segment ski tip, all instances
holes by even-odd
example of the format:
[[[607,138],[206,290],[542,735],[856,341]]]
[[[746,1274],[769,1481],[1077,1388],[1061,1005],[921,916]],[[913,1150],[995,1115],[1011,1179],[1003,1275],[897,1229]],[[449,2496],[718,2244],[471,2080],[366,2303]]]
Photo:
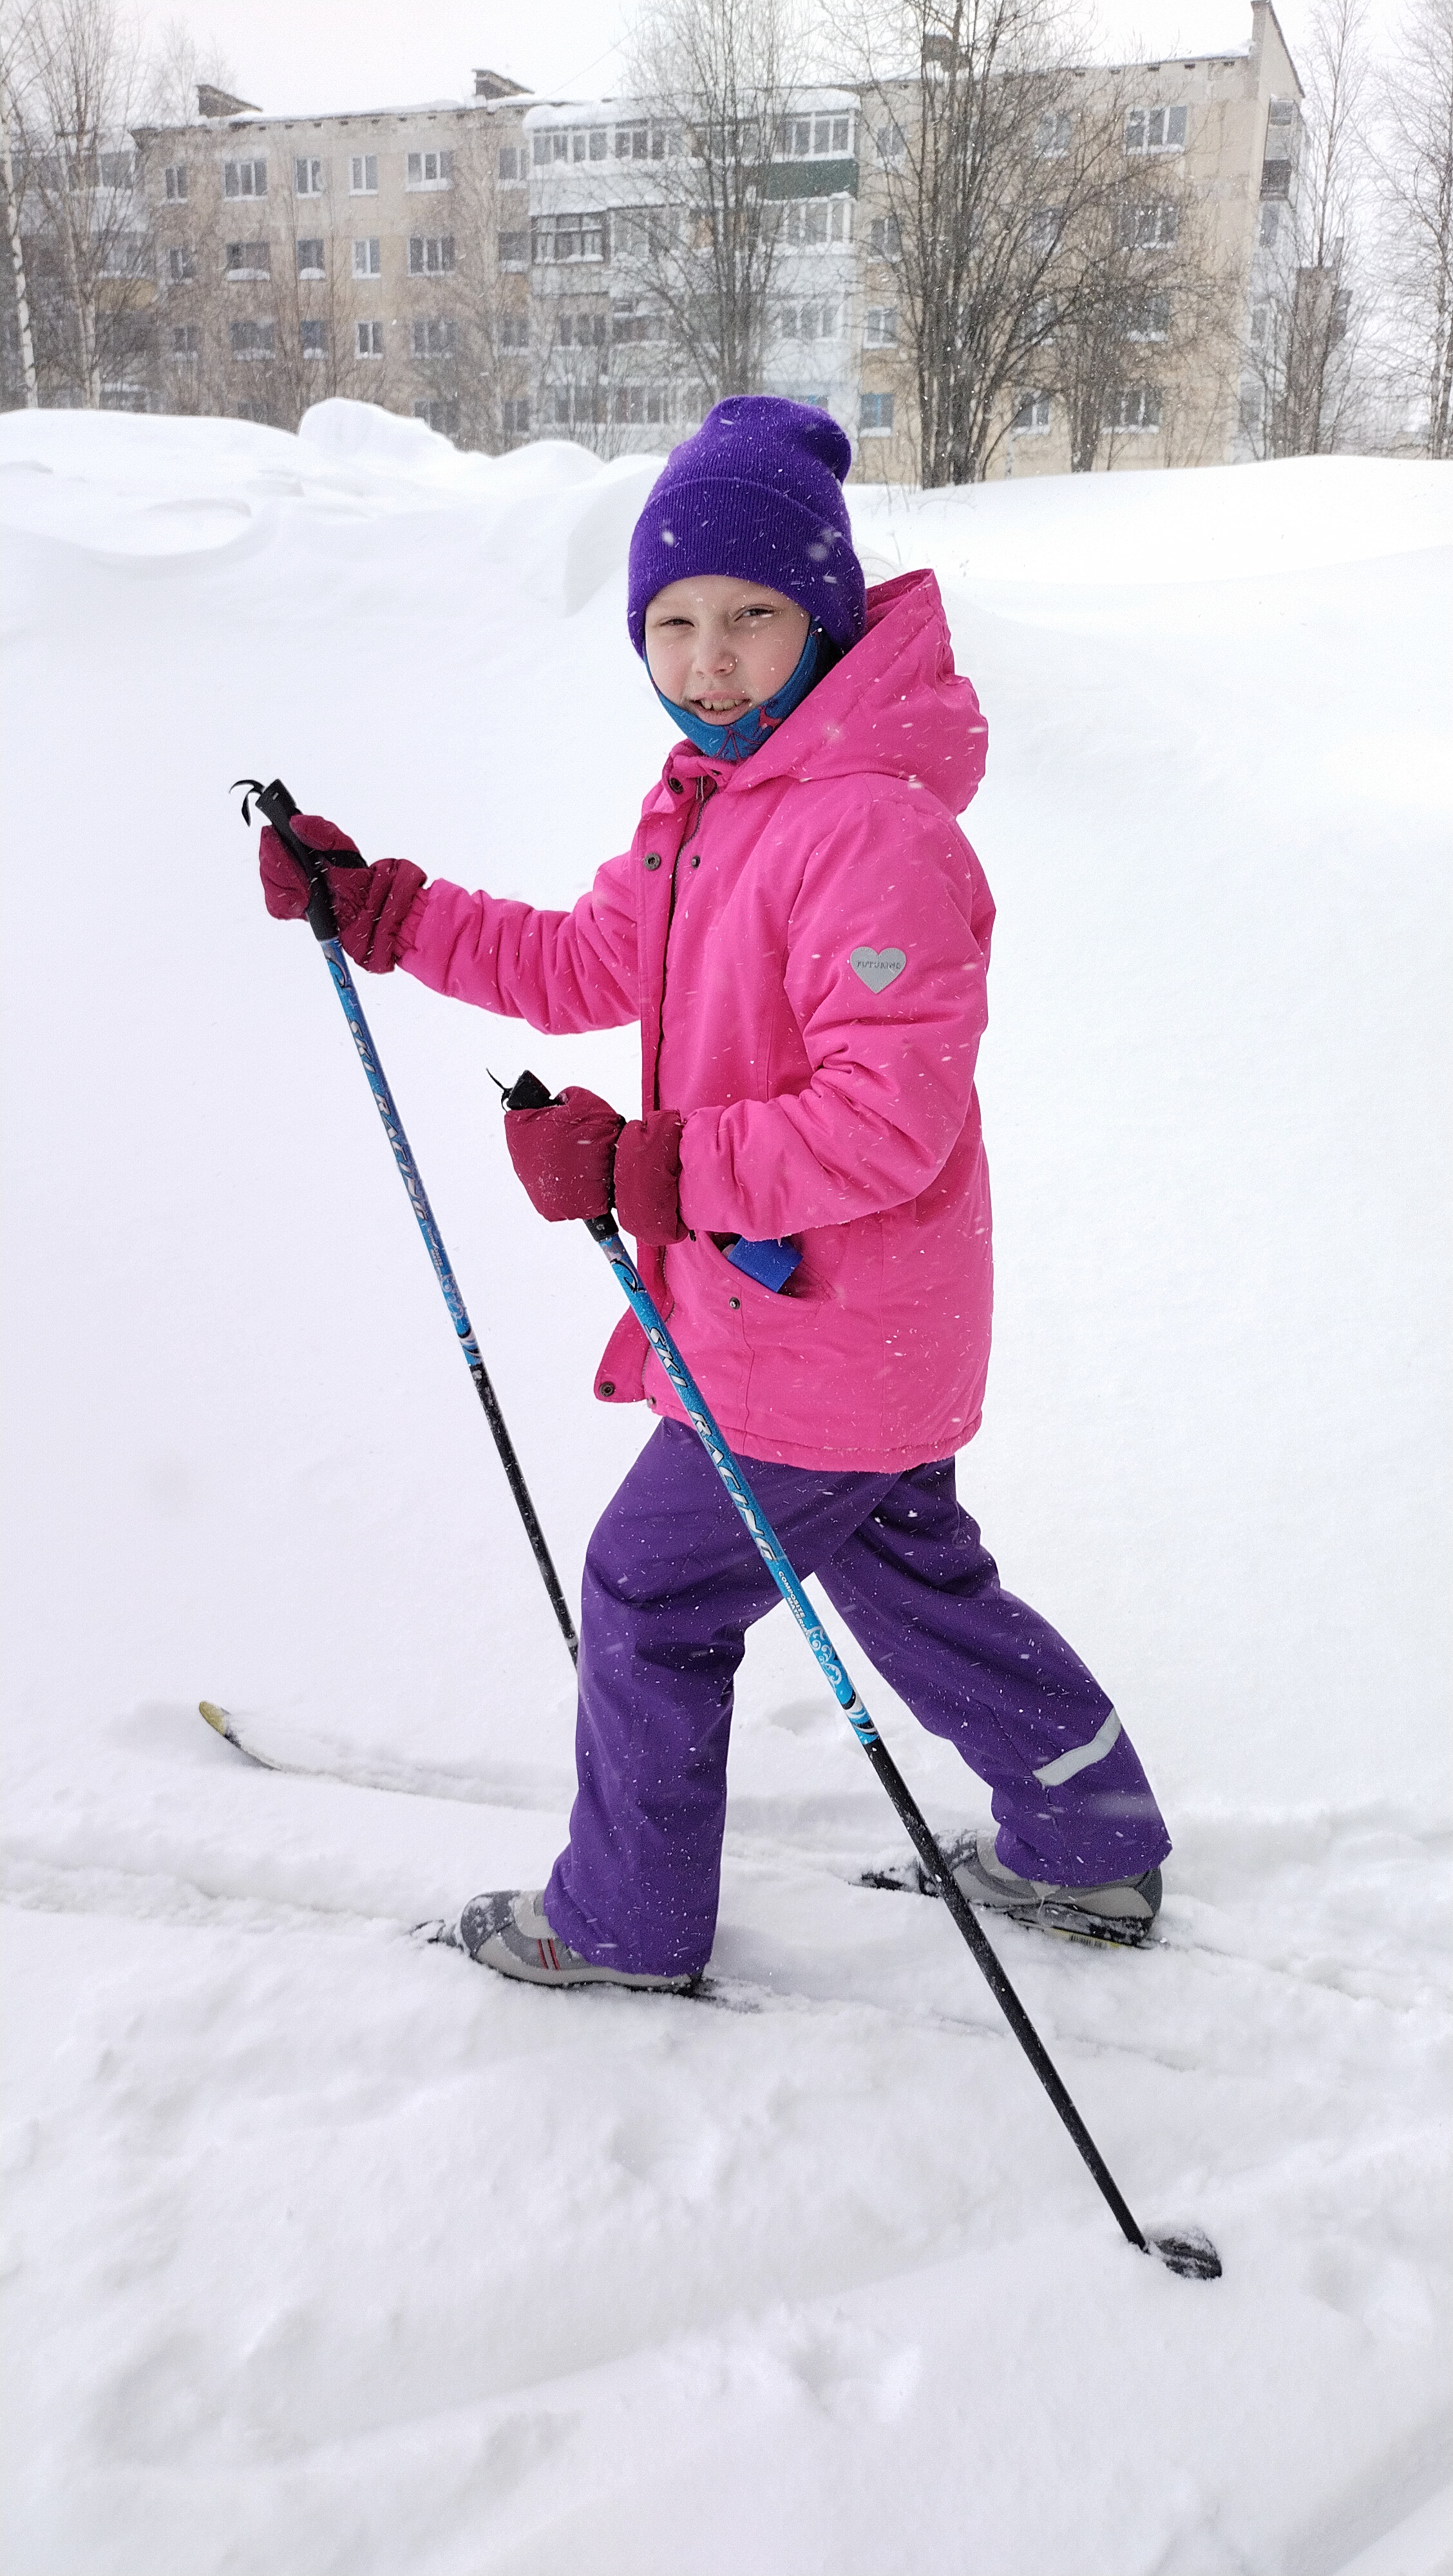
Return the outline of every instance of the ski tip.
[[[1188,2227],[1146,2240],[1146,2250],[1180,2277],[1212,2281],[1222,2276],[1221,2260],[1209,2237],[1199,2228]]]
[[[205,1699],[198,1702],[199,1713],[209,1725],[226,1740],[235,1744],[237,1740],[227,1712],[215,1703]]]

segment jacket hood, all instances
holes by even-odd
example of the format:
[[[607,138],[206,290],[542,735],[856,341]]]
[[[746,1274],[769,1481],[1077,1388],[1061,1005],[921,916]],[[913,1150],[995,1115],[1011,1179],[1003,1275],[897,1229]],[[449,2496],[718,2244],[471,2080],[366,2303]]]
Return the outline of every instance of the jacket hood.
[[[758,750],[737,767],[707,757],[682,741],[665,764],[665,781],[709,774],[722,792],[746,793],[770,779],[789,777],[804,784],[851,776],[889,776],[928,790],[955,816],[969,804],[984,774],[988,730],[972,684],[955,672],[951,641],[936,578],[927,569],[910,572],[867,591],[865,634]]]

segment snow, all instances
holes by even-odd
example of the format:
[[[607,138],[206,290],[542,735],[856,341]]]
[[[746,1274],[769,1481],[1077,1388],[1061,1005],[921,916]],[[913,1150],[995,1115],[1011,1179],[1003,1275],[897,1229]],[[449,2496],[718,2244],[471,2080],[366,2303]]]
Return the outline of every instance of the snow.
[[[755,1633],[742,1677],[717,1970],[742,2008],[513,1989],[403,1934],[482,1886],[541,1883],[570,1800],[570,1674],[313,942],[267,921],[227,782],[274,771],[376,853],[561,904],[623,840],[666,735],[623,633],[623,549],[653,466],[545,443],[491,463],[379,412],[325,403],[294,437],[241,423],[50,415],[0,420],[0,510],[7,527],[8,1946],[8,2576],[493,2576],[547,2566],[598,2576],[1190,2576],[1444,2576],[1453,2566],[1446,2161],[1448,1226],[1445,1166],[1450,472],[1345,460],[852,498],[876,571],[932,561],[991,720],[991,773],[969,825],[1001,904],[982,1085],[996,1192],[1000,1299],[988,1418],[959,1478],[1009,1581],[1054,1616],[1116,1692],[1176,1834],[1161,1946],[1105,1956],[1000,1926],[995,1941],[1141,2222],[1208,2228],[1226,2276],[1187,2284],[1127,2251],[938,1907],[855,1884],[903,1849],[883,1799],[784,1614]],[[616,1291],[587,1239],[538,1225],[510,1178],[487,1068],[632,1094],[635,1034],[554,1042],[440,1003],[400,976],[364,998],[548,1533],[573,1586],[589,1527],[648,1426],[588,1398]],[[983,1797],[847,1645],[849,1664],[936,1823],[983,1816]],[[437,1795],[277,1777],[246,1767],[194,1714],[202,1694],[248,1714],[266,1743],[389,1779],[414,1762]]]

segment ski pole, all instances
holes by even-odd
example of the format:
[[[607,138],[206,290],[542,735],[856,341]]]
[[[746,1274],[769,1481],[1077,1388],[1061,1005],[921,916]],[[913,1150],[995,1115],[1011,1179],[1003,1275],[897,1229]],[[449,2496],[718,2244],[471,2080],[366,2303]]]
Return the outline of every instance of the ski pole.
[[[1216,2278],[1222,2267],[1213,2245],[1198,2231],[1147,2238],[1137,2223],[977,1919],[949,1869],[932,1832],[851,1681],[785,1553],[632,1262],[610,1214],[586,1220],[735,1507],[806,1640],[924,1865],[1039,2079],[1128,2242],[1187,2278]],[[505,1097],[506,1109],[548,1107],[552,1097],[535,1076],[524,1073]]]
[[[494,1389],[485,1365],[445,1246],[366,1021],[339,937],[322,855],[312,850],[290,827],[299,808],[280,778],[265,786],[250,778],[232,783],[245,790],[241,816],[248,825],[254,802],[305,872],[311,889],[306,918],[320,946],[437,1278],[462,1353],[477,1392],[533,1554],[572,1662],[578,1659],[577,1633]],[[361,858],[341,853],[326,863],[351,867],[365,865]]]

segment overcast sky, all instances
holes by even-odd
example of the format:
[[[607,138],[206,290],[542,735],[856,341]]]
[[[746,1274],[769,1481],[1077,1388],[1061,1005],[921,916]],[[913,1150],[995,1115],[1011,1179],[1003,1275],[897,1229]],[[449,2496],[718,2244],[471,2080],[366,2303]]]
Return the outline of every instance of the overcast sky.
[[[214,43],[232,66],[241,94],[273,113],[359,109],[470,94],[475,65],[498,69],[547,95],[591,96],[621,88],[624,79],[620,51],[630,0],[538,0],[526,10],[515,0],[430,0],[423,9],[400,8],[395,0],[196,0],[163,2],[151,11],[154,25],[174,16],[189,25],[203,49]],[[1099,58],[1196,56],[1246,45],[1250,33],[1250,0],[1098,0]],[[1294,52],[1312,0],[1288,0],[1277,10]],[[1378,23],[1395,18],[1398,0],[1370,0]]]

